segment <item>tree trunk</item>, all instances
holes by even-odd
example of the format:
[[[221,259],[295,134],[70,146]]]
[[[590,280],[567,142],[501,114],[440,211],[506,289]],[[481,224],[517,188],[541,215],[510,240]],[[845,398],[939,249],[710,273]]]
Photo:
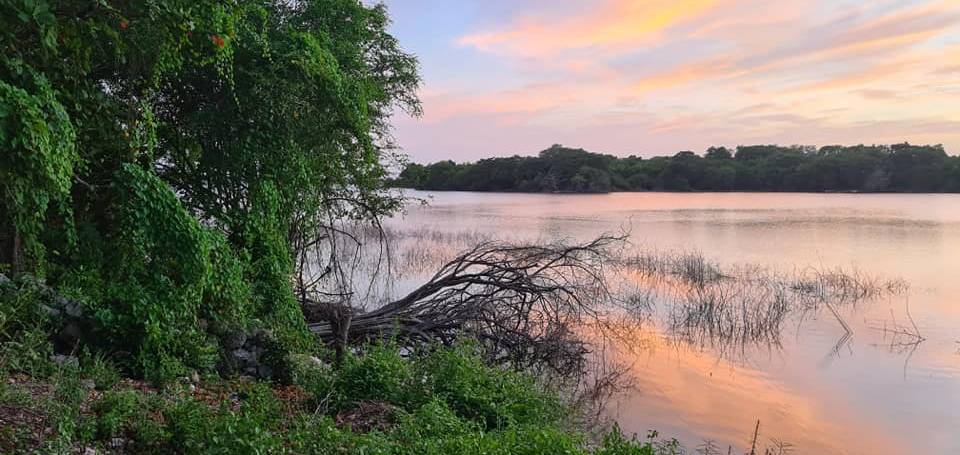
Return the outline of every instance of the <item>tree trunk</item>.
[[[11,278],[16,277],[21,271],[22,265],[21,248],[22,250],[20,234],[14,226],[12,234],[12,238],[10,252],[11,274]]]

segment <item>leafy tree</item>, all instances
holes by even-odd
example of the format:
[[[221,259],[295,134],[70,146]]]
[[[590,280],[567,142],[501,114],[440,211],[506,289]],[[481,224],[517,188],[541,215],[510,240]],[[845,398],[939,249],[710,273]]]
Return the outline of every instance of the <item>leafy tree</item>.
[[[733,156],[729,150],[725,147],[711,147],[707,149],[704,156],[708,159],[713,159],[720,160],[729,159]]]
[[[941,145],[920,147],[906,143],[892,145],[889,162],[889,169],[891,173],[891,188],[904,191],[917,191],[926,192],[937,191],[943,182],[943,167],[948,157]]]
[[[420,187],[424,185],[428,174],[426,168],[422,165],[414,163],[409,163],[401,172],[397,180],[397,184],[404,187]]]
[[[940,145],[924,146],[898,144],[893,146],[871,145],[842,146],[832,145],[822,147],[765,145],[739,146],[733,154],[726,147],[709,147],[702,158],[691,151],[681,151],[673,156],[645,159],[635,156],[621,158],[555,145],[533,157],[492,158],[475,163],[458,164],[448,161],[427,166],[412,164],[393,183],[398,186],[432,190],[518,191],[547,192],[565,191],[588,192],[665,190],[672,191],[860,191],[875,192],[960,191],[960,173],[957,169],[959,157],[948,156]]]
[[[612,188],[609,174],[601,170],[587,166],[582,166],[570,180],[570,190],[577,192],[590,193],[596,193],[609,192]]]
[[[389,135],[389,119],[395,107],[419,114],[417,61],[389,34],[386,7],[349,0],[195,2],[188,0],[110,2],[26,0],[0,0],[0,148],[0,271],[45,275],[49,283],[82,301],[94,316],[99,346],[122,346],[131,354],[124,362],[133,370],[158,379],[192,368],[210,368],[215,361],[218,338],[245,325],[260,324],[289,349],[308,336],[291,286],[295,251],[325,235],[330,219],[370,220],[396,209],[401,201],[383,185],[390,166],[399,162]]]

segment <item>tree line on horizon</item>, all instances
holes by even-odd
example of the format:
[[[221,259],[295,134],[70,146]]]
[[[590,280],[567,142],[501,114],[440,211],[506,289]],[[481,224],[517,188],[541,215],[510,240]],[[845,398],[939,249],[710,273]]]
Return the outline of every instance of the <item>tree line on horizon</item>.
[[[425,165],[409,163],[392,183],[398,187],[431,190],[601,193],[615,191],[785,191],[836,192],[960,192],[960,157],[947,155],[942,145],[915,145],[903,143],[893,145],[809,146],[749,145],[734,148],[709,147],[702,156],[690,151],[682,151],[674,155],[645,158],[633,155],[623,158],[555,144],[537,155],[489,158],[470,163],[458,163],[448,160]]]

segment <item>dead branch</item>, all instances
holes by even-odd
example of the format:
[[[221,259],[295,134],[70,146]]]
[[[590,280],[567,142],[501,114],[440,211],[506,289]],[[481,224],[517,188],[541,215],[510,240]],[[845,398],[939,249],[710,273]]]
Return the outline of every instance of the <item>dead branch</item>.
[[[597,320],[599,307],[608,295],[603,268],[613,246],[623,241],[625,237],[603,236],[591,242],[578,245],[511,245],[489,242],[478,245],[442,266],[428,281],[405,297],[368,312],[344,308],[344,304],[326,304],[332,310],[317,312],[323,316],[309,322],[310,330],[322,339],[340,349],[349,344],[367,340],[389,338],[420,343],[442,342],[447,345],[465,334],[482,342],[493,361],[504,362],[520,367],[545,366],[564,375],[583,370],[588,347],[575,332],[585,323]],[[306,301],[307,306],[321,303]]]

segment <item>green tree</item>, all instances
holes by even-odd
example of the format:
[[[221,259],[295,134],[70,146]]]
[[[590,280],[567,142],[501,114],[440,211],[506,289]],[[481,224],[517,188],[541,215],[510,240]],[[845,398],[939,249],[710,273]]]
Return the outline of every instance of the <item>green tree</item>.
[[[457,164],[448,162],[436,167],[437,174],[420,182],[416,188],[487,191],[566,191],[589,192],[622,190],[631,191],[659,190],[676,191],[903,191],[958,191],[960,184],[955,166],[958,158],[948,156],[942,146],[899,144],[894,146],[872,145],[841,146],[831,145],[822,147],[762,145],[739,146],[734,154],[724,147],[709,147],[702,158],[691,151],[682,151],[673,156],[644,159],[636,156],[621,158],[555,145],[531,157],[489,158],[476,163]],[[414,186],[401,179],[395,183],[401,186]]]
[[[732,153],[725,147],[709,147],[705,153],[705,158],[710,159],[723,160],[732,158]]]
[[[369,220],[397,209],[400,201],[383,183],[397,157],[389,135],[389,119],[395,107],[419,114],[417,59],[403,51],[387,30],[389,22],[384,5],[367,6],[355,0],[197,2],[188,0],[110,2],[25,0],[0,0],[0,148],[0,272],[45,274],[50,283],[81,300],[92,311],[102,343],[126,348],[130,368],[157,377],[212,365],[218,337],[225,328],[255,322],[268,328],[288,347],[307,333],[291,287],[294,251],[325,235],[330,219]]]

